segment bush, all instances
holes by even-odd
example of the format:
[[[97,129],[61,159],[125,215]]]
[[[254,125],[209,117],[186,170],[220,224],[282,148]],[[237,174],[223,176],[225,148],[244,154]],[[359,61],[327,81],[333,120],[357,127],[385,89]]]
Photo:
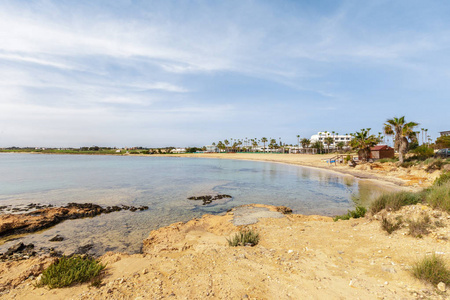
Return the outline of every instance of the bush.
[[[442,173],[434,182],[433,185],[436,186],[440,186],[446,183],[446,182],[450,182],[450,172],[444,172],[446,173]]]
[[[47,285],[50,289],[55,288],[59,288],[68,286],[74,283],[81,283],[89,281],[97,277],[106,266],[100,263],[93,258],[77,256],[67,257],[63,256],[56,262],[51,265],[42,273],[42,277],[39,286]]]
[[[411,152],[415,154],[414,156],[416,159],[423,160],[434,156],[434,152],[433,148],[432,148],[427,145],[422,145],[413,150]]]
[[[440,170],[445,163],[444,160],[437,158],[439,159],[434,159],[430,160],[426,169],[424,169],[428,172],[436,170]]]
[[[432,208],[437,208],[439,209],[450,213],[450,181],[446,181],[441,184],[436,184],[431,188],[427,191],[426,198],[425,197],[426,202],[430,204]]]
[[[424,236],[422,235],[427,235],[429,232],[428,228],[430,227],[430,220],[428,216],[425,216],[423,219],[419,220],[409,220],[407,221],[409,226],[409,232],[408,234],[414,237],[421,238]]]
[[[370,207],[370,211],[374,214],[384,209],[391,210],[395,211],[406,205],[411,205],[416,204],[422,201],[422,196],[420,193],[406,192],[400,192],[384,194],[379,197],[374,201],[372,203]]]
[[[257,233],[252,230],[241,230],[241,231],[235,234],[231,239],[227,239],[229,246],[234,246],[232,247],[241,246],[254,246],[258,244],[260,238],[258,233]]]
[[[386,218],[384,216],[382,217],[381,228],[384,230],[389,234],[401,228],[402,223],[403,223],[401,218],[398,218],[396,223],[392,222],[391,222]]]
[[[333,219],[334,221],[341,220],[348,220],[351,218],[360,218],[365,216],[366,211],[367,211],[365,207],[361,206],[357,206],[353,211],[348,210],[348,213],[343,215],[337,216],[336,215]]]
[[[413,275],[420,280],[436,285],[441,282],[445,283],[446,285],[450,285],[450,271],[447,266],[445,262],[442,258],[437,256],[434,253],[432,256],[426,257],[414,265],[412,271]]]

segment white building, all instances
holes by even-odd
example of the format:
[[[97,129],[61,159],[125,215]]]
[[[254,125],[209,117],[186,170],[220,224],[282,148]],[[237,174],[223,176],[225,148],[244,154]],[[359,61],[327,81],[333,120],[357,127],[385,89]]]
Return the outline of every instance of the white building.
[[[340,142],[349,143],[352,138],[352,136],[348,134],[344,135],[337,135],[330,132],[318,132],[318,134],[312,135],[310,139],[311,143],[312,144],[318,141],[319,141],[325,144],[325,138],[329,137],[333,138],[333,143],[329,146],[333,149],[336,145],[336,144]]]
[[[206,152],[209,153],[215,153],[219,152],[219,148],[217,146],[213,145],[207,145],[206,148]]]
[[[176,149],[172,149],[171,152],[174,153],[178,154],[185,153],[186,153],[186,149],[184,148],[174,148]]]

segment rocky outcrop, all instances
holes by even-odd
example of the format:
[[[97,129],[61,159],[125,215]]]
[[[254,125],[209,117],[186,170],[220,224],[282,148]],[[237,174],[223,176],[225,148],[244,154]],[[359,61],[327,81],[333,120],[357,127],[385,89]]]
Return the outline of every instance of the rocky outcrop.
[[[117,211],[126,210],[135,211],[148,209],[148,206],[142,206],[138,207],[130,206],[109,206],[105,208],[93,203],[70,203],[64,207],[49,207],[22,214],[10,214],[0,215],[0,238],[10,235],[16,234],[29,233],[51,227],[65,220],[97,216],[103,213],[109,213]]]
[[[212,203],[212,201],[228,198],[232,198],[232,196],[224,194],[218,194],[220,195],[212,196],[213,195],[195,196],[189,197],[188,200],[199,200],[203,201],[203,204],[201,205],[206,205]]]

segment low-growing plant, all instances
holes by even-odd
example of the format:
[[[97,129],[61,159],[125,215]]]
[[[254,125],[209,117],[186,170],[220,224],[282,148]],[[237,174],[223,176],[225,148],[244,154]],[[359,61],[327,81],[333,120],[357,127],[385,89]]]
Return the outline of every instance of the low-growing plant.
[[[341,220],[348,220],[351,218],[359,218],[364,217],[367,211],[365,207],[361,206],[357,206],[356,205],[355,210],[350,211],[349,209],[347,213],[347,214],[335,216],[333,219],[334,221]]]
[[[429,227],[431,226],[430,221],[430,219],[427,214],[425,217],[419,220],[409,220],[407,221],[409,230],[408,234],[414,237],[421,238],[429,233]]]
[[[434,223],[435,226],[439,228],[441,228],[446,227],[446,226],[445,222],[444,222],[440,220],[436,220]]]
[[[377,161],[377,162],[381,163],[385,163],[390,162],[394,163],[398,161],[398,158],[384,158]]]
[[[383,216],[382,218],[381,227],[384,230],[389,234],[390,234],[399,229],[400,229],[403,222],[401,218],[397,218],[396,221],[397,222],[392,222],[387,219],[387,218]]]
[[[436,285],[441,282],[445,283],[446,285],[450,285],[450,270],[447,266],[444,260],[440,257],[434,254],[431,256],[427,256],[422,259],[414,264],[412,271],[413,275],[420,280]]]
[[[450,172],[444,172],[446,173],[442,173],[434,182],[433,185],[438,186],[442,185],[447,182],[450,182]]]
[[[389,210],[395,211],[406,205],[411,205],[416,204],[422,201],[422,193],[417,193],[409,192],[401,191],[403,192],[387,193],[380,196],[372,202],[370,207],[370,211],[374,214],[384,209]]]
[[[238,246],[254,246],[258,244],[260,238],[259,233],[256,232],[252,230],[240,230],[239,232],[234,235],[231,239],[227,239],[229,246],[235,247]]]
[[[440,170],[445,163],[444,164],[444,160],[438,158],[436,159],[431,160],[429,164],[428,165],[425,170],[428,172],[430,172],[436,170]]]
[[[74,256],[70,257],[63,256],[57,261],[51,265],[45,270],[43,271],[39,286],[47,285],[50,289],[55,288],[59,288],[69,286],[74,283],[83,283],[95,279],[106,266],[94,259],[89,257]]]
[[[426,202],[429,203],[432,208],[436,208],[441,210],[443,211],[450,212],[450,181],[447,181],[441,184],[436,184],[429,189],[428,190],[426,194]]]

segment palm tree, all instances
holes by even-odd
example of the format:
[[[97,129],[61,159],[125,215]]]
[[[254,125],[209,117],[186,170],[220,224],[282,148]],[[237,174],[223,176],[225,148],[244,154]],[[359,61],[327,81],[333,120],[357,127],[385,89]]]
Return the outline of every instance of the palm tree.
[[[300,146],[300,135],[297,135],[297,141],[298,139],[297,148],[301,147]]]
[[[329,154],[329,149],[331,144],[332,144],[334,140],[333,138],[329,136],[329,137],[324,138],[324,142],[327,146],[327,151]]]
[[[358,154],[361,156],[363,161],[367,161],[367,160],[370,156],[370,148],[378,144],[380,140],[379,139],[379,138],[374,135],[370,135],[370,128],[366,128],[368,129],[363,129],[359,132],[352,134],[353,138],[350,142],[350,146],[355,150],[358,150]]]
[[[321,152],[319,153],[321,153],[323,148],[323,143],[320,141],[315,141],[317,142],[313,143],[311,147],[317,149],[317,153]]]
[[[310,145],[311,141],[309,139],[305,138],[304,137],[301,141],[301,144],[303,148],[306,148]]]
[[[261,139],[261,143],[262,141],[264,145],[263,152],[266,152],[266,146],[265,146],[268,141],[266,137],[264,137]]]
[[[339,142],[338,142],[336,146],[337,146],[338,150],[341,151],[345,145],[346,144],[342,141],[341,141]]]
[[[226,149],[227,153],[228,152],[228,148],[229,142],[226,138],[224,141],[224,142]]]
[[[408,138],[411,139],[414,134],[413,128],[419,125],[418,123],[414,122],[405,122],[405,117],[403,116],[399,118],[395,117],[391,119],[388,119],[384,125],[384,131],[386,135],[395,135],[394,145],[394,149],[399,152],[399,162],[402,163],[404,162],[404,156],[407,152],[409,141],[408,143]]]

